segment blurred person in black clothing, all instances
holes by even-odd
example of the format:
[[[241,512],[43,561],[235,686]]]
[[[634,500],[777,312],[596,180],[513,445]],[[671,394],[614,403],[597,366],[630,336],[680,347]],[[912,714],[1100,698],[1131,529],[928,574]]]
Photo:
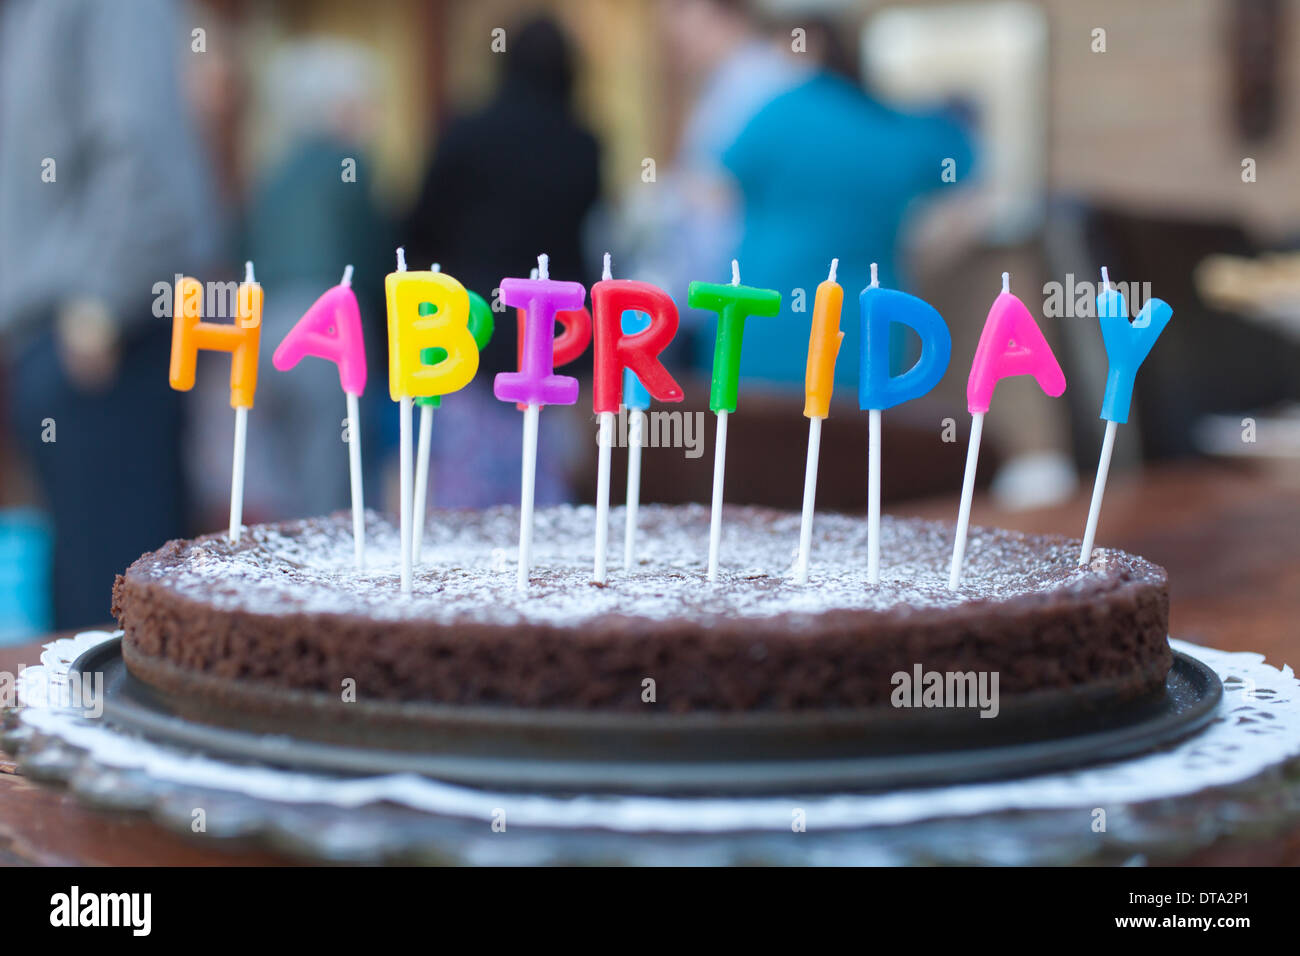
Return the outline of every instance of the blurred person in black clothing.
[[[549,254],[551,278],[592,283],[581,254],[583,225],[600,192],[598,142],[573,116],[574,59],[568,39],[554,21],[543,17],[508,33],[501,86],[484,109],[453,120],[443,134],[403,234],[411,268],[428,268],[433,262],[491,303],[501,278],[527,276],[539,253]],[[513,404],[496,401],[492,389],[495,373],[516,368],[516,321],[498,310],[495,335],[484,351],[475,380],[463,390],[446,397],[433,427],[430,502],[439,507],[476,507],[519,502],[521,417]],[[572,500],[571,477],[589,437],[579,406],[552,410],[541,416],[536,486],[538,506]],[[579,361],[590,367],[590,352]],[[576,362],[562,371],[575,374]]]
[[[594,136],[573,116],[574,59],[569,40],[553,20],[541,17],[508,34],[501,88],[482,110],[454,119],[443,133],[403,235],[412,267],[426,268],[432,261],[490,302],[500,279],[507,276],[525,276],[539,253],[548,253],[552,278],[590,283],[581,252],[582,225],[599,195],[599,146]],[[505,329],[486,351],[478,379],[514,367],[513,337],[506,348]]]

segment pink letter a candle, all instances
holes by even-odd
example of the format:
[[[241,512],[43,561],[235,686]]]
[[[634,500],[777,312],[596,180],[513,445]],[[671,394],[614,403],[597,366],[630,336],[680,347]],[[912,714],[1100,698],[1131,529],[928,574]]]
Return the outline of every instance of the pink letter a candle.
[[[287,334],[273,354],[272,363],[278,371],[289,371],[308,355],[322,358],[337,365],[342,390],[345,394],[348,422],[349,463],[354,535],[354,558],[358,570],[364,566],[364,502],[361,467],[361,439],[358,400],[364,391],[367,373],[363,336],[358,302],[351,285],[353,266],[347,265],[341,283],[322,294]]]
[[[989,311],[974,357],[967,387],[968,405],[972,420],[949,583],[950,590],[959,586],[968,528],[984,416],[989,409],[995,387],[1002,378],[1019,375],[1031,375],[1046,394],[1055,398],[1064,393],[1066,382],[1060,366],[1025,304],[1009,291],[1009,273],[1003,273],[1003,287]]]

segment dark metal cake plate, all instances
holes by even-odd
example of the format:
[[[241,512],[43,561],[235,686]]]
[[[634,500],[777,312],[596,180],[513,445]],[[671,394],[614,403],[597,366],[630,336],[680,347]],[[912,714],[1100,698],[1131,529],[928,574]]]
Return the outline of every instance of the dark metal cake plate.
[[[113,724],[155,740],[242,761],[347,776],[411,773],[480,788],[566,792],[736,794],[882,790],[1008,778],[1121,759],[1168,745],[1201,729],[1213,718],[1224,689],[1213,669],[1178,652],[1162,692],[1126,702],[1116,688],[1044,693],[1003,700],[999,717],[987,720],[974,709],[898,709],[782,714],[609,714],[373,702],[343,703],[326,695],[241,685],[233,698],[230,682],[219,682],[223,695],[164,693],[134,677],[123,662],[120,640],[111,640],[81,655],[72,672],[104,674],[104,717]]]

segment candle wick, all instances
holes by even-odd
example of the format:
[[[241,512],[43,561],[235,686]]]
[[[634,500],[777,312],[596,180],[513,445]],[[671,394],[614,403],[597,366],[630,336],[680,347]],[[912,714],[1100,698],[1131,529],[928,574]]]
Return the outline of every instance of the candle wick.
[[[734,286],[740,286],[740,273],[738,259],[732,259],[732,277],[731,284]]]
[[[430,271],[438,274],[441,270],[441,266],[439,262],[435,262],[431,264]]]
[[[1110,284],[1108,269],[1106,266],[1101,266],[1101,275],[1104,290],[1109,290]]]
[[[602,280],[606,281],[612,279],[611,259],[611,254],[608,252],[604,252],[603,263]]]
[[[348,264],[345,268],[341,282],[341,285],[349,287],[351,286],[354,269],[352,264]]]
[[[870,287],[874,288],[879,286],[878,277],[878,265],[876,262],[872,262],[870,267],[871,275]]]
[[[539,275],[538,269],[534,266],[530,271],[530,280],[534,280],[538,279]]]
[[[831,262],[830,268],[828,276],[828,281],[835,282],[839,259],[834,257]]]
[[[543,253],[538,256],[538,278],[544,280],[549,279],[549,256]]]
[[[397,265],[397,271],[402,272],[407,271],[407,267],[404,247],[398,247],[396,251]]]
[[[254,284],[255,282],[253,262],[250,260],[245,262],[245,284]]]
[[[1002,292],[1009,293],[1010,289],[1010,281],[1009,272],[1002,272]]]

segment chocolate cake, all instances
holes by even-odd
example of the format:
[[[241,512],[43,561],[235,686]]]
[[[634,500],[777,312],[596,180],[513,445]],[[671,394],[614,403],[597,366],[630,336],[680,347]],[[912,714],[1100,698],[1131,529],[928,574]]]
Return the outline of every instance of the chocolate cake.
[[[1161,688],[1170,664],[1166,573],[1138,556],[1098,548],[1088,568],[1076,568],[1077,541],[989,529],[971,528],[963,584],[956,592],[946,587],[953,529],[945,524],[886,517],[882,523],[882,576],[878,587],[866,583],[866,521],[829,514],[817,516],[810,583],[799,587],[790,577],[799,515],[754,508],[729,508],[724,519],[723,568],[713,588],[704,576],[709,514],[703,506],[641,508],[638,562],[629,570],[614,562],[606,585],[591,582],[593,508],[563,506],[537,512],[532,587],[525,593],[515,589],[516,508],[431,515],[412,594],[399,593],[397,529],[374,514],[367,515],[367,570],[355,570],[349,514],[250,527],[236,545],[220,534],[174,541],[136,561],[115,583],[113,611],[122,627],[124,660],[136,676],[165,690],[227,683],[323,692],[337,699],[344,680],[354,680],[357,699],[576,710],[647,711],[643,693],[652,679],[657,711],[787,711],[888,706],[898,671],[998,672],[1001,695],[1103,685],[1126,697]],[[614,509],[610,526],[621,529],[622,511]]]

